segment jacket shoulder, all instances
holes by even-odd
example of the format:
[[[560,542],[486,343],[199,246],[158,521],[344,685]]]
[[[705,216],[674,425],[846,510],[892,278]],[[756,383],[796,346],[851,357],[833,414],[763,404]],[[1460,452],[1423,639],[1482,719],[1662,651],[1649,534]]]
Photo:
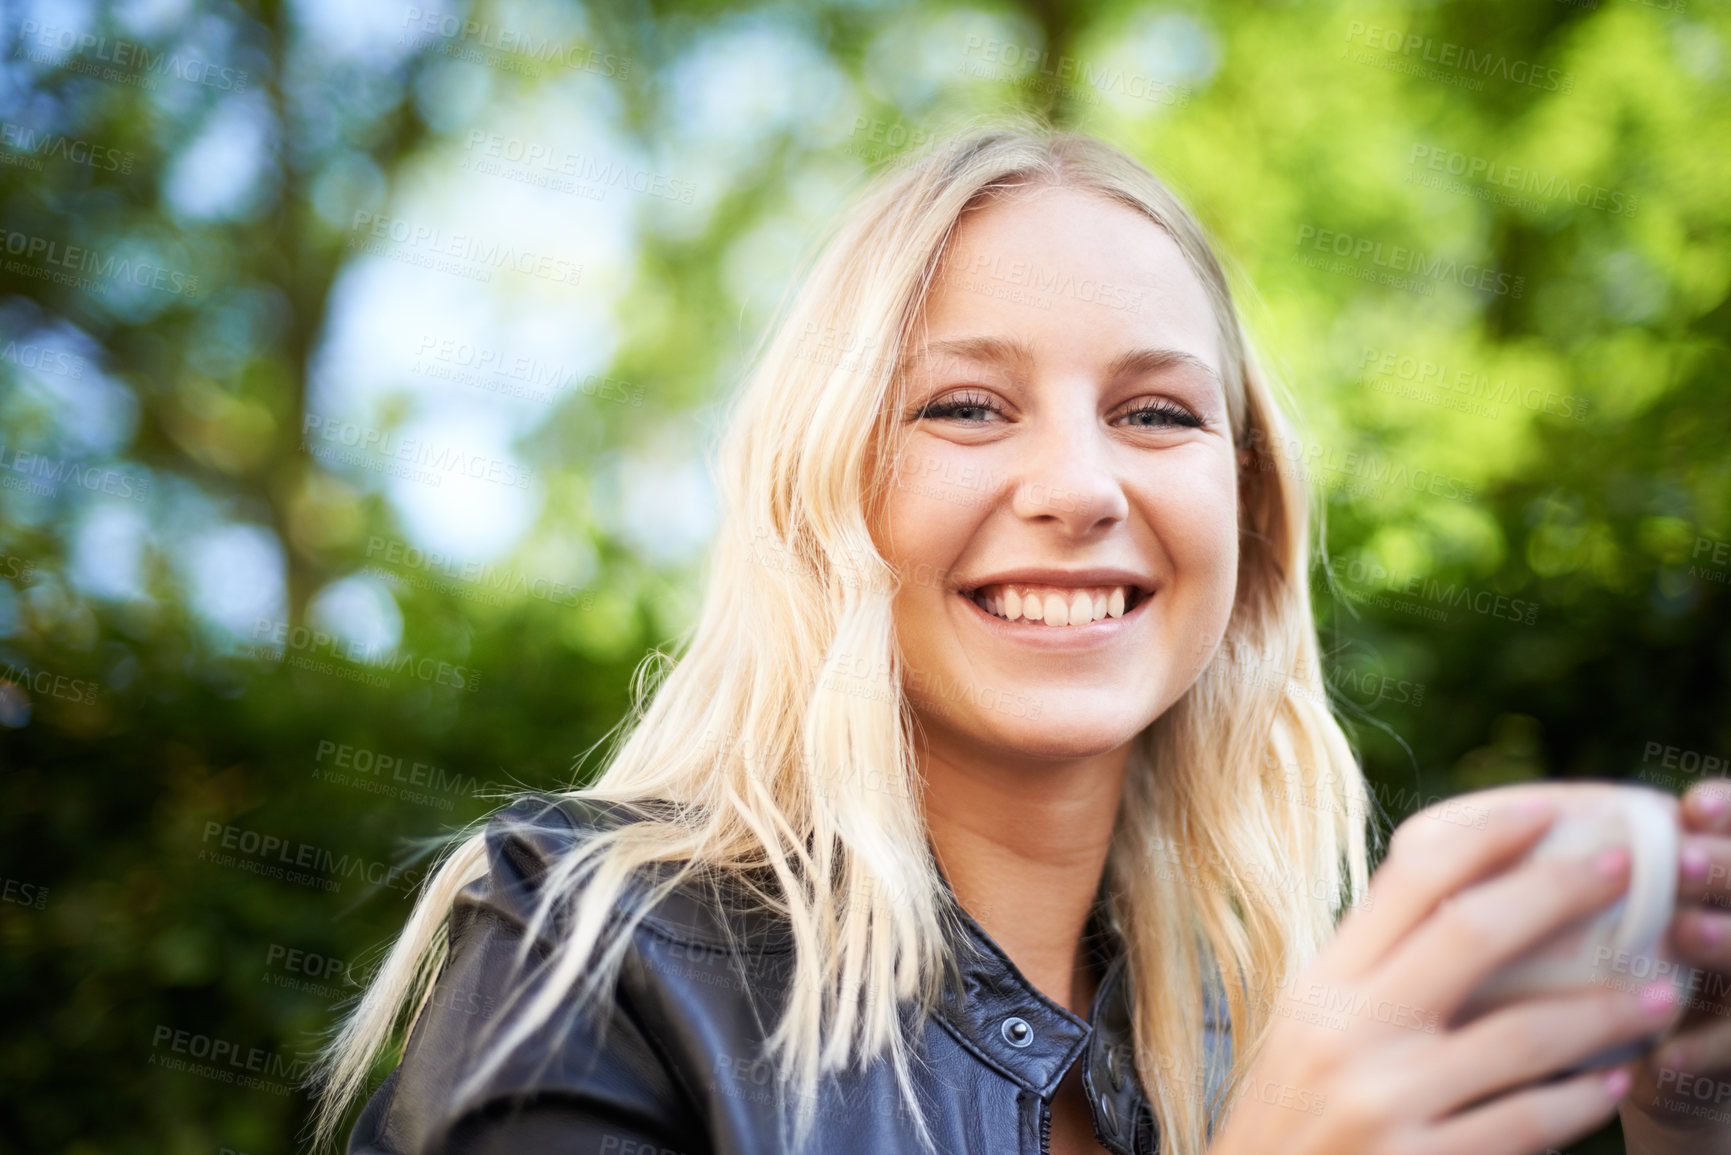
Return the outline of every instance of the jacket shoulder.
[[[524,927],[534,918],[546,881],[564,857],[590,836],[633,822],[671,818],[671,807],[650,802],[630,805],[571,796],[532,795],[519,798],[493,816],[484,831],[487,875],[466,887],[453,914],[454,934],[470,908],[484,906]],[[640,865],[622,891],[614,916],[629,912],[642,915],[637,935],[647,933],[677,944],[734,954],[784,953],[792,950],[792,934],[784,919],[763,903],[763,895],[774,887],[763,875],[749,879],[698,870],[668,887],[680,864],[669,861]]]
[[[578,1003],[566,989],[573,976],[555,974],[549,962],[555,938],[565,930],[557,913],[536,925],[548,879],[584,838],[634,815],[587,801],[538,796],[518,799],[494,815],[484,830],[485,873],[460,891],[452,906],[445,963],[408,1039],[401,1064],[369,1102],[351,1133],[349,1150],[356,1155],[474,1151],[480,1136],[496,1136],[496,1128],[538,1126],[556,1111],[571,1138],[692,1142],[704,1133],[696,1105],[643,1005],[654,1002],[654,976],[635,934],[608,988]],[[519,1035],[483,1080],[471,1078],[501,1041]],[[529,1010],[541,994],[555,1000],[552,1011],[529,1026]]]

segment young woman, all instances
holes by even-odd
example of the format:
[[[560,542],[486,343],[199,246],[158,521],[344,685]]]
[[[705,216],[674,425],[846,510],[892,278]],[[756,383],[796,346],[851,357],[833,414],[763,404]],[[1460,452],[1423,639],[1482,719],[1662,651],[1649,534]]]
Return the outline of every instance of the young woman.
[[[1541,1152],[1602,1125],[1619,1106],[1645,1152],[1701,1150],[1702,1122],[1627,1098],[1630,1069],[1555,1076],[1608,1047],[1659,1033],[1679,1017],[1673,1003],[1613,989],[1526,1002],[1458,1026],[1451,1013],[1496,965],[1622,893],[1627,853],[1583,866],[1515,866],[1553,814],[1476,795],[1473,822],[1440,808],[1408,820],[1372,881],[1364,780],[1325,697],[1310,606],[1307,498],[1282,447],[1294,442],[1201,228],[1163,183],[1126,156],[1088,137],[1015,126],[967,132],[879,179],[833,234],[758,359],[721,447],[722,524],[702,611],[688,643],[593,786],[554,797],[518,799],[448,856],[328,1058],[320,1133],[330,1137],[404,1021],[414,1023],[402,1060],[354,1124],[350,1152],[812,1152],[1423,1153]],[[1687,946],[1726,920],[1699,909],[1678,920]],[[1731,862],[1731,841],[1703,833],[1691,850]],[[1726,829],[1691,798],[1690,822]]]

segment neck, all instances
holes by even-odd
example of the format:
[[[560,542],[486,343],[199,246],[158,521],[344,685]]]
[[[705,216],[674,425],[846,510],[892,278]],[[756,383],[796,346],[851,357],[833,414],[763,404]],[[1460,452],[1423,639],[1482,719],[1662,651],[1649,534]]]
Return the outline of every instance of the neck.
[[[931,744],[920,750],[928,828],[936,857],[958,900],[1037,990],[1086,1019],[1100,977],[1091,968],[1083,935],[1102,878],[1128,762],[1129,745],[1084,758],[1020,762],[975,750],[959,750]]]

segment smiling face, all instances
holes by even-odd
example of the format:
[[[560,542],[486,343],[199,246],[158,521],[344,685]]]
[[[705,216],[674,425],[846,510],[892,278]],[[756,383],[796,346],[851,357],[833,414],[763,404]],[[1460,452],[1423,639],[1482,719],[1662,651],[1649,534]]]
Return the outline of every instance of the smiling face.
[[[1090,192],[1039,185],[1000,195],[964,215],[911,338],[898,421],[902,442],[877,530],[879,548],[904,580],[892,610],[906,668],[906,689],[927,742],[950,750],[982,752],[999,761],[1079,758],[1118,749],[1167,709],[1196,679],[1225,630],[1236,591],[1239,489],[1215,321],[1204,287],[1169,234],[1137,211]]]

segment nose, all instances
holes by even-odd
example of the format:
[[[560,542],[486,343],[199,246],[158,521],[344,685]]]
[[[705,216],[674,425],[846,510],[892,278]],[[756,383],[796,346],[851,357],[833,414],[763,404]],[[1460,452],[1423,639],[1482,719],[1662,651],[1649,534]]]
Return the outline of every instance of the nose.
[[[1022,467],[1017,471],[1011,509],[1018,518],[1033,522],[1048,522],[1063,530],[1067,536],[1082,539],[1128,517],[1128,499],[1116,471],[1114,448],[1095,407],[1096,392],[1090,383],[1072,392],[1070,400],[1039,415],[1023,441]]]

